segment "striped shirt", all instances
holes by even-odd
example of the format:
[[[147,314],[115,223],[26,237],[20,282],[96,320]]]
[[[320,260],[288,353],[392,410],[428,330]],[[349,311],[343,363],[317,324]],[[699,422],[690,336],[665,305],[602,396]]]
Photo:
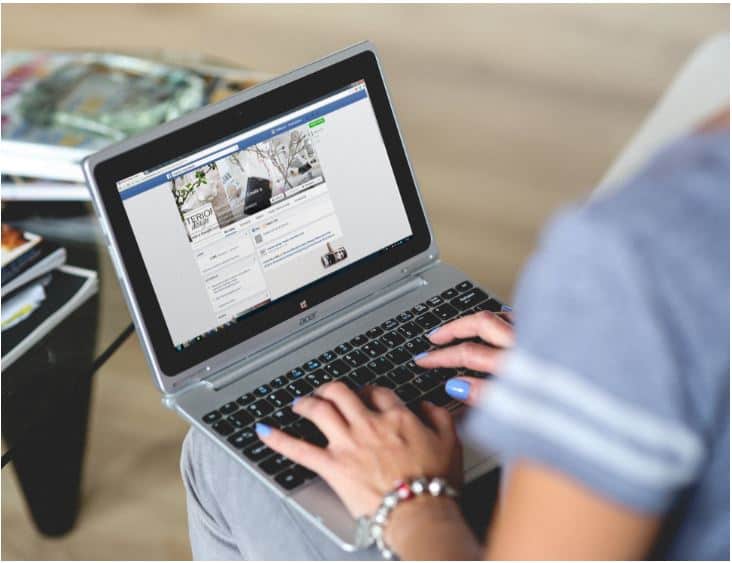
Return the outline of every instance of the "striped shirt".
[[[531,459],[565,473],[606,498],[643,513],[664,515],[667,523],[651,556],[672,559],[729,559],[729,399],[729,236],[730,148],[728,131],[690,136],[666,148],[620,190],[584,206],[568,209],[553,221],[520,280],[515,300],[516,344],[480,406],[467,419],[468,437],[479,445],[502,455],[508,464],[514,458]]]

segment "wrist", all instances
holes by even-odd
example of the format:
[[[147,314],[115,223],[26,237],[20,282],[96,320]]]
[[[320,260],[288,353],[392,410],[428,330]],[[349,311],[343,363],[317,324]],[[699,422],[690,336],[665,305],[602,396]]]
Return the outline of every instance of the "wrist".
[[[412,557],[405,557],[411,551],[410,547],[414,545],[427,529],[442,522],[459,522],[462,517],[459,507],[455,499],[448,496],[441,496],[421,495],[396,507],[391,514],[384,530],[384,538],[390,547],[404,558],[411,559]]]

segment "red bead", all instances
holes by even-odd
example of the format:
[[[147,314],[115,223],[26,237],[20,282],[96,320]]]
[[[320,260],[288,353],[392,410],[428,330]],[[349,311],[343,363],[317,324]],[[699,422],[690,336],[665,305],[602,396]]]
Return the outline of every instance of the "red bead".
[[[408,483],[403,483],[398,486],[396,492],[399,499],[404,500],[411,499],[414,495]]]

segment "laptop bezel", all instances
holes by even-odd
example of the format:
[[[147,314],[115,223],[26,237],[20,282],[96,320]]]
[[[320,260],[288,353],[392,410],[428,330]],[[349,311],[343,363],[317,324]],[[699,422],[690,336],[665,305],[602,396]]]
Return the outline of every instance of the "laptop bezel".
[[[322,319],[349,304],[379,290],[437,257],[437,250],[399,130],[376,53],[372,45],[365,42],[245,91],[221,103],[209,106],[89,157],[83,165],[120,279],[156,381],[163,392],[173,392],[192,379],[201,379],[301,329],[303,316]],[[413,235],[407,242],[383,253],[365,258],[345,270],[312,283],[255,312],[244,322],[236,324],[183,350],[175,350],[116,186],[120,179],[219,141],[300,105],[305,101],[318,98],[359,79],[365,80],[384,142],[406,209]],[[299,305],[303,300],[310,306],[304,312]]]

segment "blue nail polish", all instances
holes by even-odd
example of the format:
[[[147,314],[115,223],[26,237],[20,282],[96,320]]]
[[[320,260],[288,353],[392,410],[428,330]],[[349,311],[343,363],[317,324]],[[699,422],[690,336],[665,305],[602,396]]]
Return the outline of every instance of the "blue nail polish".
[[[439,327],[432,329],[427,335],[428,338],[432,336],[437,333],[440,329],[442,327]]]
[[[502,305],[501,308],[501,312],[512,312],[512,307],[508,305]]]
[[[294,407],[301,398],[302,397],[295,397],[290,405]]]
[[[255,430],[259,437],[266,437],[271,433],[272,429],[271,427],[263,423],[257,423],[255,426]]]
[[[423,358],[427,356],[428,354],[428,352],[423,352],[414,356],[414,360],[418,360]]]
[[[451,378],[445,384],[445,392],[451,397],[460,400],[466,400],[469,395],[471,384],[464,380],[456,378]]]

